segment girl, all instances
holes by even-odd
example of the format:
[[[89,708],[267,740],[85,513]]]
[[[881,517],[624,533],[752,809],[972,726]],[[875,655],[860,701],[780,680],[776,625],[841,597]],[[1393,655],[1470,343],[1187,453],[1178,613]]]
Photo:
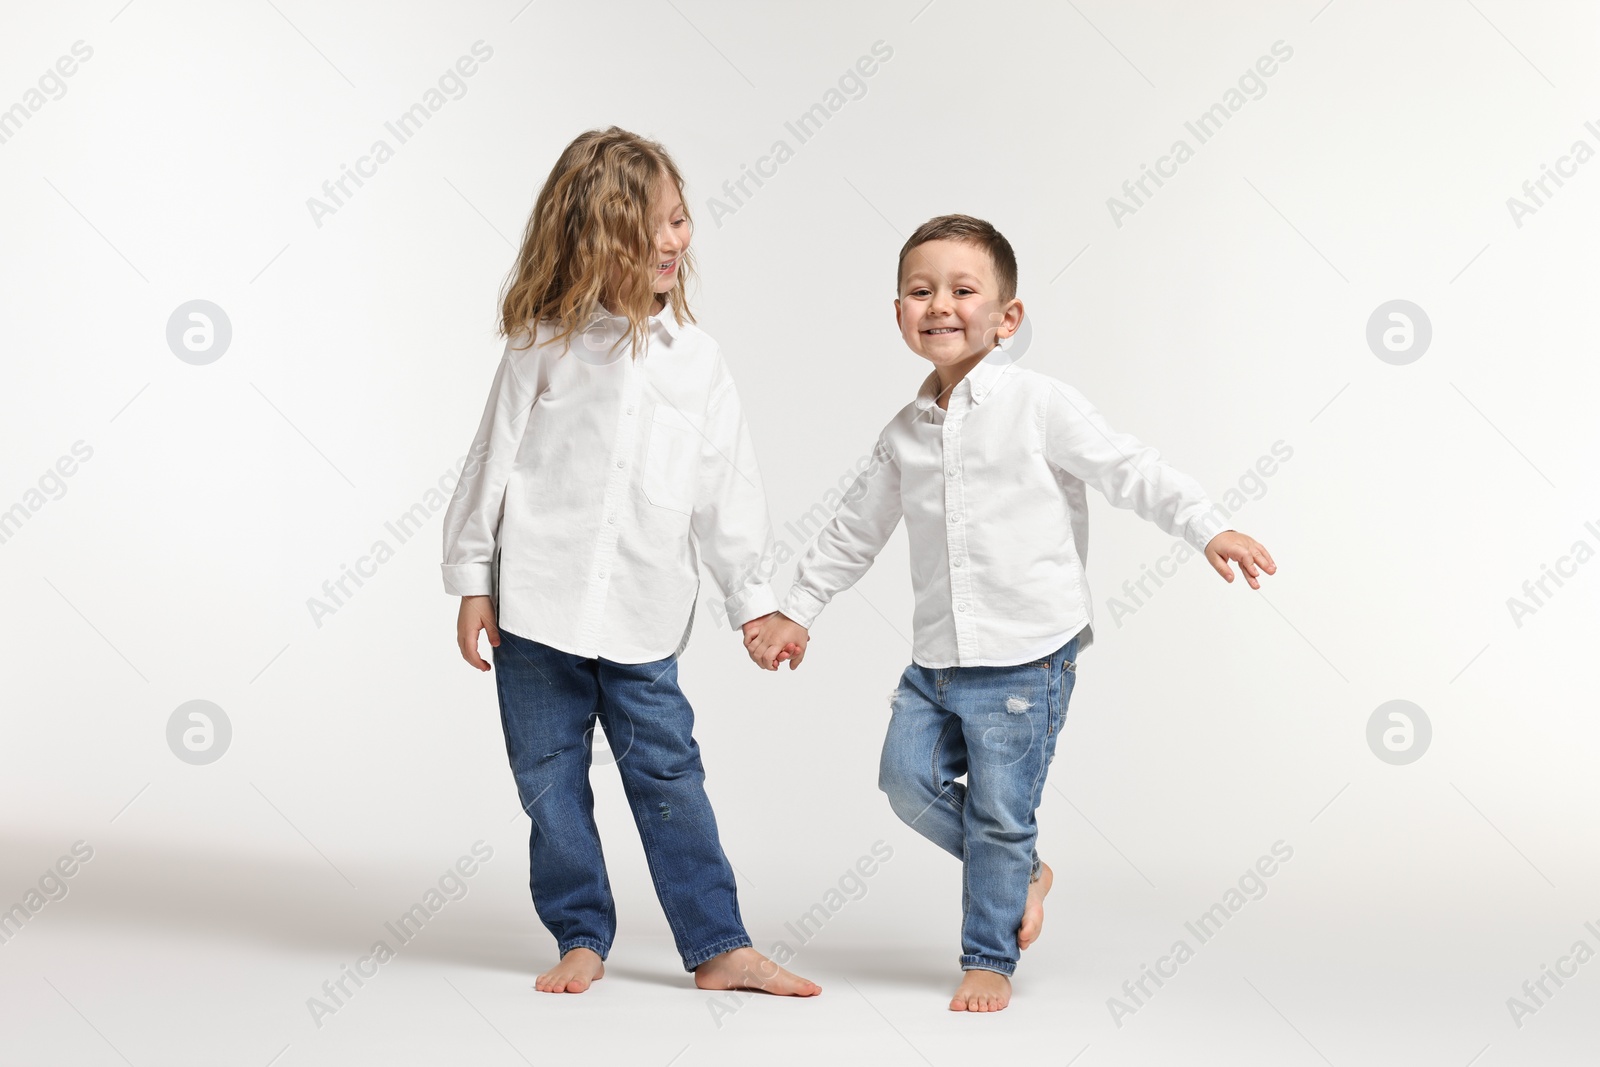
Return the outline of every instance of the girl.
[[[684,964],[702,989],[752,988],[785,995],[814,996],[821,989],[756,952],[740,918],[733,873],[720,845],[687,701],[676,681],[676,661],[690,634],[702,558],[724,593],[726,616],[749,639],[777,605],[760,564],[773,550],[765,498],[737,393],[717,344],[695,325],[686,301],[691,227],[678,168],[660,145],[613,126],[580,135],[564,150],[539,193],[502,306],[500,333],[508,339],[470,455],[444,519],[442,567],[446,592],[461,597],[457,628],[461,655],[482,671],[477,634],[488,633],[508,754],[524,810],[531,816],[530,885],[536,911],[557,941],[560,960],[535,983],[542,992],[583,992],[600,975],[615,932],[614,906],[593,813],[589,773],[594,720],[605,730],[641,837],[654,885]]]

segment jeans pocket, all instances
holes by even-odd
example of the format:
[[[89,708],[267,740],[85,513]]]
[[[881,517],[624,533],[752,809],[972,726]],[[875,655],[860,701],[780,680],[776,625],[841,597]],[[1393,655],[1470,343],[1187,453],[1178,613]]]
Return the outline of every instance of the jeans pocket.
[[[1062,728],[1070,699],[1076,681],[1076,664],[1074,660],[1064,657],[1062,661],[1055,701],[1051,713],[1051,726],[1050,731],[1052,735]]]

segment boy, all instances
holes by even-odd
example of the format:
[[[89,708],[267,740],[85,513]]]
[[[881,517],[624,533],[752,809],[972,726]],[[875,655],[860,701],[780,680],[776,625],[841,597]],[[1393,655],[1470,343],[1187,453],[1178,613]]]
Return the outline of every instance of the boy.
[[[934,366],[915,399],[882,430],[871,465],[801,559],[781,613],[764,620],[746,642],[753,660],[768,670],[787,657],[793,670],[803,661],[810,625],[829,600],[861,578],[900,521],[906,518],[915,593],[913,658],[894,694],[878,782],[903,821],[963,861],[962,981],[950,1004],[951,1010],[994,1011],[1007,1007],[1017,955],[1038,937],[1053,873],[1035,853],[1037,806],[1074,682],[1078,655],[1094,641],[1085,572],[1088,485],[1196,547],[1230,583],[1237,560],[1251,588],[1277,568],[1264,546],[1227,528],[1197,483],[1162,462],[1155,450],[1111,429],[1081,393],[1054,379],[1011,364],[997,348],[1023,321],[1015,257],[1007,240],[986,221],[949,214],[923,223],[901,248],[894,313],[906,345]]]

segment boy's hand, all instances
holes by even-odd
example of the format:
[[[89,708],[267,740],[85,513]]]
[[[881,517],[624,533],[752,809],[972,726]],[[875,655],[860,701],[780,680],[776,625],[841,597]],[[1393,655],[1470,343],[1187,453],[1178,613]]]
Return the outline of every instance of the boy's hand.
[[[1235,576],[1229,561],[1238,561],[1251,589],[1259,589],[1259,570],[1271,575],[1276,573],[1276,565],[1265,547],[1246,534],[1230,530],[1217,535],[1206,545],[1205,552],[1206,558],[1224,579],[1231,583]]]
[[[753,661],[765,670],[778,670],[778,664],[788,659],[791,670],[798,668],[804,657],[809,639],[809,631],[778,611],[757,621],[759,625],[755,633],[746,630],[746,647]]]
[[[742,624],[742,629],[745,647],[749,650],[753,641],[758,637],[763,624],[778,613],[773,612]],[[792,642],[785,645],[783,649],[776,658],[776,663],[781,663],[803,651],[804,645]]]
[[[498,647],[500,640],[491,598],[486,595],[476,596],[462,596],[458,617],[458,645],[464,660],[481,671],[491,671],[490,665],[481,658],[478,652],[478,635],[480,631],[486,632],[490,645]]]

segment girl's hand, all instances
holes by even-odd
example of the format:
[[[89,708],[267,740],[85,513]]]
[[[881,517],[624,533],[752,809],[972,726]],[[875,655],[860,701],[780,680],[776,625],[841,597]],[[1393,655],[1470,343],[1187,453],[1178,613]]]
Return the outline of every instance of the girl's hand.
[[[764,618],[758,632],[747,636],[745,645],[753,661],[765,670],[777,670],[780,663],[789,662],[791,670],[797,669],[803,660],[809,640],[809,631],[778,612]]]
[[[748,621],[741,626],[744,646],[749,650],[759,637],[763,624],[775,617],[782,618],[778,613],[774,612]],[[777,657],[776,662],[780,664],[804,652],[801,644],[791,642],[784,647]],[[791,668],[798,665],[796,662]]]
[[[457,628],[458,646],[465,661],[482,671],[488,671],[492,668],[478,654],[478,636],[480,631],[486,632],[491,646],[498,647],[500,640],[491,598],[486,595],[462,597],[458,617]]]
[[[1205,547],[1206,558],[1224,579],[1231,583],[1235,576],[1228,560],[1238,562],[1251,589],[1259,589],[1259,572],[1264,571],[1270,575],[1276,573],[1276,564],[1264,546],[1247,535],[1232,530],[1216,535]]]

